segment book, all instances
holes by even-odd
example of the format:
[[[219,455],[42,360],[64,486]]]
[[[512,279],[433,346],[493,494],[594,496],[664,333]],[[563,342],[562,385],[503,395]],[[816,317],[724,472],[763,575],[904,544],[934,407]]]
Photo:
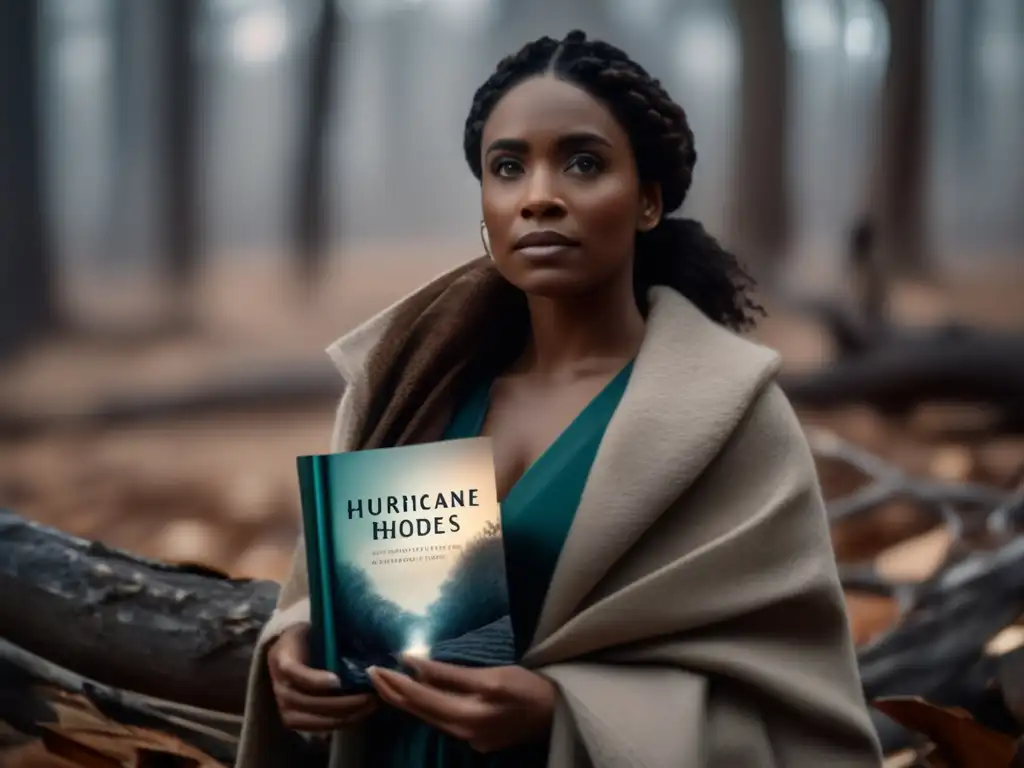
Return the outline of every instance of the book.
[[[365,671],[371,665],[402,670],[399,653],[429,655],[441,645],[451,654],[460,641],[471,641],[474,633],[508,616],[508,603],[501,521],[490,438],[469,438],[381,449],[301,456],[297,460],[311,609],[310,664],[337,673],[344,691],[358,692],[372,689]]]

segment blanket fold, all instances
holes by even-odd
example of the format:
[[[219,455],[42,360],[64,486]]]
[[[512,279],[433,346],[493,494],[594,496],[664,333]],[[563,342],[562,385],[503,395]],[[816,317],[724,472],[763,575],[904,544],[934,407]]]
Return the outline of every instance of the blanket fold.
[[[646,335],[625,393],[603,439],[549,589],[532,646],[521,663],[554,681],[559,693],[547,768],[820,768],[864,768],[881,766],[879,748],[863,697],[813,460],[793,410],[773,381],[779,363],[777,355],[710,322],[684,297],[667,288],[652,289]],[[437,439],[469,380],[486,367],[498,367],[524,333],[525,309],[484,259],[459,267],[402,300],[330,347],[329,352],[346,380],[330,449],[339,451]],[[309,619],[302,542],[291,574],[254,657],[238,766],[244,768],[296,765],[270,690],[265,654],[269,641],[285,628]],[[334,734],[331,758],[334,768],[373,766],[356,729]]]

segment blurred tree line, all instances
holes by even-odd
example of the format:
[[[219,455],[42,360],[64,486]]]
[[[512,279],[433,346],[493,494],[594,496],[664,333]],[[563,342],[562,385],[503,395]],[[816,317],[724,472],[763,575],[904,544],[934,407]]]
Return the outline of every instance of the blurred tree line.
[[[0,93],[4,113],[0,130],[0,361],[40,334],[68,328],[62,320],[44,185],[44,146],[40,112],[40,2],[0,3]],[[788,184],[791,53],[785,33],[783,0],[730,0],[741,52],[740,98],[735,180],[732,186],[729,237],[769,286],[785,255],[791,238],[793,214]],[[872,223],[887,269],[925,274],[929,264],[924,222],[929,10],[927,0],[883,0],[890,29],[890,49],[870,181],[859,214]],[[187,299],[202,258],[198,154],[199,87],[202,80],[191,45],[205,0],[148,0],[148,10],[159,15],[161,74],[158,92],[160,112],[159,225],[163,276],[176,302],[171,324],[188,323]],[[304,286],[314,287],[322,266],[327,243],[325,179],[329,116],[339,85],[336,63],[346,30],[336,0],[310,0],[317,4],[315,28],[304,53],[303,102],[294,172],[297,181],[289,208],[290,256]],[[538,19],[548,31],[578,26],[581,18],[592,36],[599,37],[611,27],[602,5],[586,0],[570,0],[553,7],[542,0],[503,0],[499,16],[502,41],[510,50],[535,33]],[[125,133],[130,118],[126,88],[132,74],[126,54],[132,27],[129,16],[139,8],[132,0],[114,0],[116,125]]]

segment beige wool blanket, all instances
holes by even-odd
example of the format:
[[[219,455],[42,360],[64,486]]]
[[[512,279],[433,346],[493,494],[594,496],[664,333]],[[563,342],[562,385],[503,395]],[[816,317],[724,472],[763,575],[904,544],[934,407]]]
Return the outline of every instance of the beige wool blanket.
[[[714,324],[677,291],[659,287],[651,290],[646,334],[625,393],[606,431],[551,583],[533,644],[522,663],[553,681],[559,691],[547,768],[876,768],[882,762],[864,700],[813,459],[794,412],[774,381],[779,356]],[[328,350],[345,382],[330,449],[340,451],[437,439],[473,369],[522,332],[526,321],[522,300],[483,259],[446,273],[334,343]],[[238,768],[300,768],[301,759],[277,712],[266,662],[266,645],[285,628],[310,620],[304,554],[301,541],[276,611],[264,628],[252,666]],[[332,768],[374,767],[357,727],[333,734]]]

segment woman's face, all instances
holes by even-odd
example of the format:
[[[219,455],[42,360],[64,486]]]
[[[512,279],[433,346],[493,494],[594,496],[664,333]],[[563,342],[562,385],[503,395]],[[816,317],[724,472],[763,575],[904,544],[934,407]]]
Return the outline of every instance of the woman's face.
[[[657,185],[640,185],[629,137],[608,109],[581,88],[553,77],[536,77],[516,85],[497,103],[484,127],[482,138],[482,208],[496,266],[506,279],[529,294],[551,296],[584,294],[623,277],[631,281],[634,239],[638,230],[653,228],[660,218],[661,206]]]

